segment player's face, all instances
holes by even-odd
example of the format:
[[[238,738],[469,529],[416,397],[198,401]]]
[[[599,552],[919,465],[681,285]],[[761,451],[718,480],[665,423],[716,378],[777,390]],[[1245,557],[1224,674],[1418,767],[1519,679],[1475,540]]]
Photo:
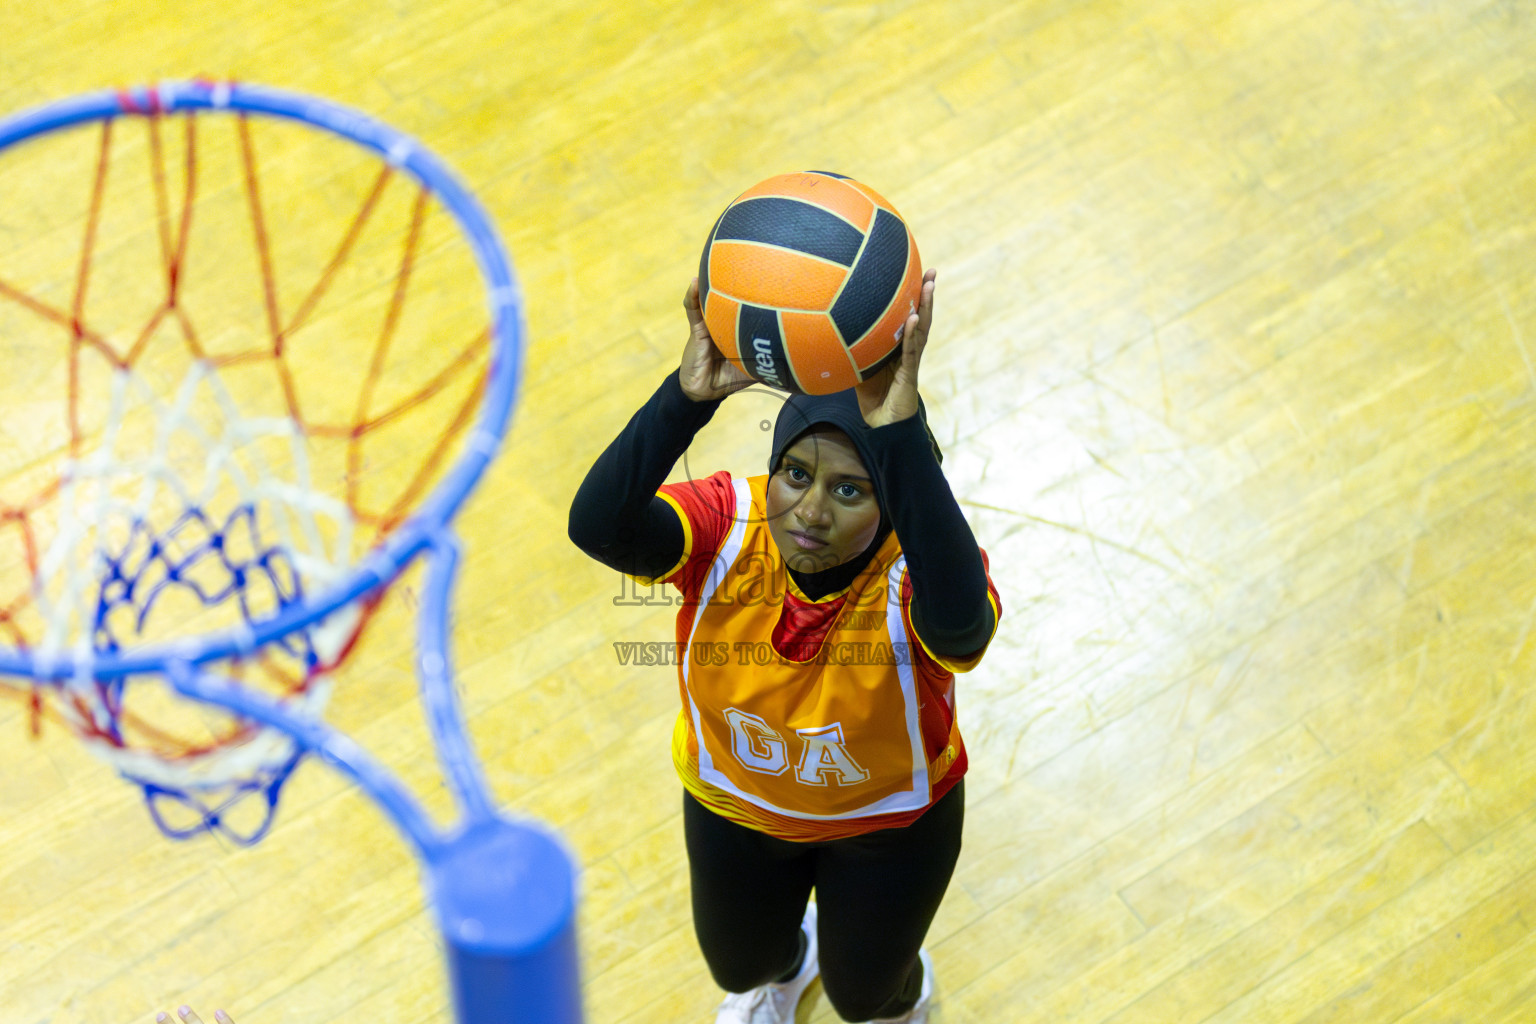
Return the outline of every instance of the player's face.
[[[771,534],[788,566],[800,572],[817,572],[848,561],[865,551],[879,530],[880,512],[868,471],[844,432],[829,428],[805,434],[786,450],[777,471],[771,476],[767,491],[767,512]]]

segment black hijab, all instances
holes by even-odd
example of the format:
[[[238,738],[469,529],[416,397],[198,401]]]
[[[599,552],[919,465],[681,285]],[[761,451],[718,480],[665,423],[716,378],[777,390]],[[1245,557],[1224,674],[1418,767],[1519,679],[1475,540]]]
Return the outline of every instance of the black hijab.
[[[847,436],[871,478],[881,516],[880,526],[868,547],[859,555],[845,563],[815,573],[804,573],[785,567],[795,583],[808,598],[816,599],[845,588],[865,569],[892,530],[888,496],[879,470],[881,463],[869,436],[872,430],[865,421],[854,390],[849,389],[829,395],[818,396],[791,394],[781,408],[774,428],[769,466],[770,475],[777,472],[785,452],[804,435],[818,427],[832,426]],[[918,412],[936,459],[941,462],[942,455],[927,424],[925,407],[919,397]]]

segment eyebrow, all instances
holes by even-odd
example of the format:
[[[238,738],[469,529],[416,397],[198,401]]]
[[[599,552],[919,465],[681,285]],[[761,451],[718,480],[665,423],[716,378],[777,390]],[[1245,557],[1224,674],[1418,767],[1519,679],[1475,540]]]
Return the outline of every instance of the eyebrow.
[[[793,463],[799,468],[807,470],[811,468],[810,464],[786,451],[782,457],[782,461],[786,463]],[[872,484],[871,478],[853,474],[838,474],[833,478],[839,481],[857,481]]]

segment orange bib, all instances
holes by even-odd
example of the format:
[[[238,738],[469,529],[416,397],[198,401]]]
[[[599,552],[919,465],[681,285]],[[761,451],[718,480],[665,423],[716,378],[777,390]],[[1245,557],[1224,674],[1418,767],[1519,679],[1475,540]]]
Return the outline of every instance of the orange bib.
[[[787,658],[772,647],[772,635],[783,609],[784,594],[772,592],[789,578],[766,523],[765,477],[734,481],[738,513],[703,586],[681,665],[687,743],[678,744],[679,770],[751,804],[789,817],[830,820],[922,810],[930,803],[930,775],[919,722],[919,698],[900,601],[906,562],[892,533],[865,572],[853,583],[840,614],[819,646]]]

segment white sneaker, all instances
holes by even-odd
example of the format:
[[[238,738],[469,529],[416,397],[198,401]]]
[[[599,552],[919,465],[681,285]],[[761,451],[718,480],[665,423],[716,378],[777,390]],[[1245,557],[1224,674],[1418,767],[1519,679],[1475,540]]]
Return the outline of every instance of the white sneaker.
[[[882,1018],[867,1023],[869,1024],[927,1024],[930,1004],[933,991],[933,970],[931,958],[926,948],[919,951],[919,958],[924,970],[919,999],[913,1008],[905,1014],[896,1018]]]
[[[817,909],[815,902],[810,902],[801,925],[807,940],[806,950],[800,971],[789,982],[769,983],[744,993],[728,994],[717,1011],[716,1024],[793,1024],[796,1008],[805,989],[819,974],[816,921]]]

